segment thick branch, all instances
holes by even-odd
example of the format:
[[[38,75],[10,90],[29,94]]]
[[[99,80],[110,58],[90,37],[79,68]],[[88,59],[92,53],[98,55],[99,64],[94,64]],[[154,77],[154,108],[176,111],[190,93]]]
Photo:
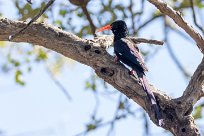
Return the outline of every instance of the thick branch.
[[[57,28],[41,23],[34,23],[23,32],[20,36],[17,37],[12,41],[17,42],[25,42],[39,45],[57,52],[65,56],[75,60],[81,63],[89,66],[93,68],[99,77],[100,77],[124,94],[129,98],[133,100],[141,106],[149,115],[151,119],[154,123],[158,125],[158,123],[155,117],[154,111],[151,110],[151,106],[146,94],[143,90],[141,86],[138,82],[138,80],[128,74],[130,72],[120,63],[114,63],[113,57],[108,54],[106,50],[96,43],[92,41],[85,40],[78,37],[71,33],[63,31]],[[163,128],[170,131],[175,135],[184,136],[188,135],[189,136],[199,135],[193,119],[190,115],[180,115],[176,109],[180,103],[176,103],[177,101],[173,100],[165,94],[157,89],[151,85],[152,92],[153,91],[158,102],[160,106],[162,117],[164,120],[165,124]],[[0,40],[8,41],[8,36],[15,31],[19,31],[21,29],[26,26],[26,23],[18,21],[13,21],[6,19],[0,19]]]
[[[162,0],[148,0],[148,1],[156,6],[160,11],[166,15],[167,15],[174,20],[174,22],[184,30],[193,38],[201,52],[204,53],[204,41],[201,35],[189,24],[185,21],[181,15],[181,13],[182,12],[176,11],[166,3]]]
[[[182,96],[185,100],[186,103],[192,105],[194,105],[200,98],[204,96],[204,57],[202,61],[194,73],[194,75],[193,75],[189,84],[184,92],[183,96]]]

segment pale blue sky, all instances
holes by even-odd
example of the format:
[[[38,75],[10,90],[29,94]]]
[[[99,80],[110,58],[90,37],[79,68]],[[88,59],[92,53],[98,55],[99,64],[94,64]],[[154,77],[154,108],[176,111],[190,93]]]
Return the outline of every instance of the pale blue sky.
[[[32,72],[25,75],[26,86],[22,87],[15,84],[13,74],[4,74],[0,71],[0,129],[6,132],[6,136],[21,136],[25,135],[34,136],[46,135],[53,136],[72,136],[85,130],[85,125],[89,120],[95,104],[94,95],[90,92],[84,90],[84,83],[91,71],[90,67],[75,62],[74,66],[70,67],[63,71],[58,78],[67,89],[71,95],[73,99],[70,103],[59,89],[53,82],[47,74],[43,64],[33,64]],[[149,69],[148,78],[151,83],[171,96],[177,97],[181,95],[187,84],[183,77],[171,59],[164,45],[157,55],[147,63]],[[171,34],[170,38],[172,47],[182,64],[192,73],[200,62],[202,57],[200,51],[192,44],[183,40],[177,35],[173,33],[169,33]],[[140,119],[141,113],[137,113],[137,119],[130,118],[118,122],[116,126],[116,136],[122,136],[126,135],[131,136],[135,135],[142,136],[143,132],[143,121]],[[114,99],[112,100],[100,96],[101,102],[98,116],[104,116],[110,120],[116,107],[116,100],[117,96],[110,96]],[[163,38],[161,27],[163,22],[157,20],[152,25],[145,29],[140,33],[140,37],[150,38],[153,37],[158,40]],[[3,4],[0,9],[4,11],[7,18],[13,18],[15,13],[12,9],[10,4],[10,0],[6,1],[0,0]],[[90,133],[90,136],[105,136],[108,128],[106,127]],[[151,123],[151,131],[152,135],[156,135],[161,134],[163,130]],[[155,7],[147,3],[146,6],[144,20],[148,15],[148,11],[154,9]],[[189,22],[192,22],[189,13],[188,14],[187,18]],[[139,46],[144,49],[146,49],[145,44]],[[16,46],[21,46],[21,44],[17,44]],[[135,108],[139,108],[138,106],[134,106]],[[6,11],[10,8],[9,12]],[[3,61],[1,58],[0,63]],[[204,125],[201,121],[200,124]]]

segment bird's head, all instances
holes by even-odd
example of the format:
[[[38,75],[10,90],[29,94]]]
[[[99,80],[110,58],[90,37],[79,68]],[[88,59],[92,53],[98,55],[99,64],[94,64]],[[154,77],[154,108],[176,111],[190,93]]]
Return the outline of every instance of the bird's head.
[[[112,31],[115,36],[119,36],[120,35],[124,37],[128,35],[128,31],[127,26],[125,22],[126,21],[118,20],[116,22],[115,20],[112,24],[104,26],[104,27],[98,29],[97,32],[100,32],[106,30],[112,30]]]

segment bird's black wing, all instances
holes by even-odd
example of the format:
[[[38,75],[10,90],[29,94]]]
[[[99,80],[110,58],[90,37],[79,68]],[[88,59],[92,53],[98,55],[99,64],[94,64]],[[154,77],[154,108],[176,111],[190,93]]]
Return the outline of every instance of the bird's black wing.
[[[131,64],[133,64],[138,67],[143,69],[143,71],[147,71],[147,67],[146,67],[143,59],[138,49],[135,48],[134,43],[133,43],[127,39],[123,39],[119,40],[115,42],[114,43],[114,48],[116,55],[119,54],[119,59],[122,58],[128,61],[124,62],[124,63],[128,63],[128,62],[131,63],[130,65],[129,64],[126,64],[129,65],[130,66]]]

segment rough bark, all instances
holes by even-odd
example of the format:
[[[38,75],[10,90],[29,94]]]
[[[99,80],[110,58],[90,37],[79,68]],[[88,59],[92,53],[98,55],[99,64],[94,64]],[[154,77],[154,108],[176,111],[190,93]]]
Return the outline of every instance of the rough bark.
[[[98,39],[94,41],[82,39],[73,34],[43,23],[34,23],[29,27],[20,35],[14,38],[12,42],[24,42],[42,46],[46,48],[50,49],[63,55],[66,57],[73,59],[83,64],[87,65],[91,67],[95,70],[96,74],[114,87],[141,106],[149,115],[151,120],[157,125],[159,125],[155,117],[154,112],[150,108],[150,104],[147,97],[137,79],[132,77],[128,74],[128,70],[122,64],[118,63],[114,63],[113,57],[107,53],[104,47],[107,43],[105,42],[98,42]],[[159,103],[161,110],[162,116],[164,120],[165,124],[163,128],[170,131],[175,135],[180,136],[186,135],[191,136],[199,135],[198,129],[197,129],[192,116],[191,115],[192,107],[194,103],[189,103],[191,109],[186,112],[186,106],[182,106],[181,107],[182,103],[179,98],[177,99],[173,99],[164,93],[153,86],[151,87]],[[18,31],[26,25],[24,22],[17,21],[13,21],[8,19],[0,19],[0,41],[8,41],[9,35],[14,33]],[[192,93],[192,89],[198,88],[198,92],[203,92],[203,76],[200,76],[201,72],[203,75],[204,63],[203,60],[195,73],[187,89],[181,99],[194,99],[194,95],[186,95],[189,89],[190,89]],[[195,98],[196,100],[202,96],[201,94],[199,97]],[[199,80],[198,84],[196,80]]]

